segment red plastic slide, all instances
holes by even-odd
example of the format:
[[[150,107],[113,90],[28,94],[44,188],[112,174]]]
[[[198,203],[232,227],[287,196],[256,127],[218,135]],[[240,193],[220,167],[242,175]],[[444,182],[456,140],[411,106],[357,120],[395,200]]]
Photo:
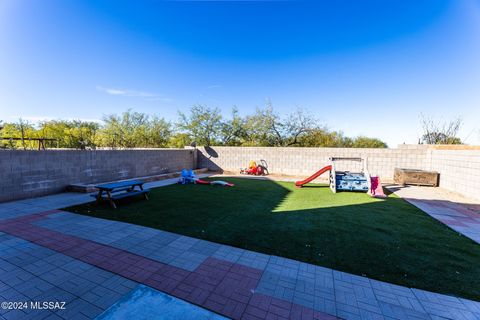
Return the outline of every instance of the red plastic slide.
[[[330,165],[324,167],[311,176],[301,181],[294,182],[297,187],[301,187],[306,184],[309,183],[318,177],[322,174],[327,171],[330,171],[332,168],[332,166]]]

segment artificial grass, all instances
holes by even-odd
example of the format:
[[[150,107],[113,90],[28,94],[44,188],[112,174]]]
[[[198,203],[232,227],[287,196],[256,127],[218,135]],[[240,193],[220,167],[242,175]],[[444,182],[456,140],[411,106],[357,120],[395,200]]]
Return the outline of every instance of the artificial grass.
[[[471,299],[480,300],[480,245],[452,230],[405,201],[392,194],[385,200],[371,198],[364,193],[344,192],[333,194],[327,186],[312,185],[299,189],[292,183],[236,178],[221,178],[235,183],[235,187],[195,185],[173,185],[151,190],[149,202],[138,199],[122,201],[116,210],[107,205],[98,205],[94,202],[65,209],[73,212],[102,218],[122,221],[160,229],[260,252],[282,256],[393,283]]]

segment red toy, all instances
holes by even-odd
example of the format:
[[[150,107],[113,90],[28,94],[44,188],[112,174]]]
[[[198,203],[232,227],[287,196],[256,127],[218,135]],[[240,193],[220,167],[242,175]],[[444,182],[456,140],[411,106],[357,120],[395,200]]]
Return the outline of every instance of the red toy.
[[[261,164],[257,165],[256,161],[250,160],[248,168],[242,169],[241,169],[240,173],[242,174],[255,175],[268,175],[269,173],[267,164],[265,160],[260,160]]]

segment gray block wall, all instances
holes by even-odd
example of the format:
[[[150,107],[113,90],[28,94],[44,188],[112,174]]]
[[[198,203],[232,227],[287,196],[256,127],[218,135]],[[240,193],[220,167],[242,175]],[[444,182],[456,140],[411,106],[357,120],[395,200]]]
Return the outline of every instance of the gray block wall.
[[[394,167],[409,168],[424,168],[426,159],[426,148],[404,149],[337,148],[291,148],[247,147],[211,147],[209,148],[199,148],[198,158],[200,167],[205,167],[213,170],[218,168],[228,171],[238,172],[242,168],[246,167],[251,159],[256,161],[263,159],[267,161],[270,173],[275,173],[307,177],[329,163],[329,157],[360,157],[366,159],[369,172],[373,175],[379,175],[384,181],[392,181]],[[338,170],[347,170],[354,171],[360,169],[357,162],[338,162]]]
[[[134,150],[97,150],[93,151],[63,150],[31,151],[0,150],[0,202],[44,195],[64,191],[68,185],[75,183],[90,183],[105,182],[152,175],[176,171],[186,168],[194,168],[194,150],[188,149],[136,149]]]
[[[447,149],[443,147],[415,145],[402,145],[395,149],[314,148],[227,147],[200,148],[196,151],[192,149],[148,149],[84,151],[68,150],[24,151],[0,150],[0,202],[45,195],[64,191],[67,186],[74,183],[98,183],[178,171],[184,168],[207,168],[214,171],[228,171],[237,172],[248,165],[248,161],[264,159],[268,162],[270,172],[274,173],[307,177],[329,163],[329,157],[359,157],[366,158],[369,172],[373,175],[379,175],[382,181],[390,183],[393,179],[393,172],[395,167],[416,169],[433,170],[440,172],[440,187],[462,194],[467,197],[480,200],[480,147]],[[358,170],[358,163],[343,163],[345,170]]]
[[[430,150],[428,154],[430,169],[440,172],[440,187],[457,192],[467,197],[475,199],[480,199],[480,150],[437,150]]]

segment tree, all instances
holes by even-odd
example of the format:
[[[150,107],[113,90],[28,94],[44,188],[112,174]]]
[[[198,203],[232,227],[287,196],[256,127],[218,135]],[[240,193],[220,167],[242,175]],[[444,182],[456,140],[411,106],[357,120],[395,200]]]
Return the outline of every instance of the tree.
[[[26,150],[27,146],[25,139],[29,136],[27,133],[27,131],[32,131],[32,126],[27,123],[29,122],[24,122],[20,117],[18,124],[18,129],[20,133],[21,141],[23,149]]]
[[[428,117],[422,114],[421,117],[421,122],[423,133],[421,139],[420,138],[421,143],[430,144],[462,144],[461,139],[457,137],[459,131],[462,125],[462,121],[460,117],[443,123],[439,122],[435,122],[431,117]]]
[[[281,125],[279,116],[274,112],[272,106],[268,106],[264,108],[257,108],[254,114],[246,117],[245,124],[245,132],[246,138],[245,145],[258,146],[272,146],[279,145],[281,140],[280,129]]]
[[[191,145],[193,142],[192,138],[188,134],[184,133],[176,133],[170,137],[170,142],[169,140],[168,146],[174,148],[183,148],[183,147]]]
[[[386,143],[376,138],[371,138],[363,136],[359,136],[355,138],[354,138],[352,142],[352,147],[355,148],[386,148],[388,147]]]
[[[95,148],[96,146],[95,141],[97,132],[99,128],[98,123],[92,122],[84,122],[79,120],[75,120],[67,123],[66,136],[66,143],[70,148],[74,148],[83,150],[89,148]]]
[[[118,147],[125,148],[152,147],[166,147],[169,143],[172,132],[171,124],[164,119],[157,116],[150,117],[146,114],[128,110],[120,116],[114,114],[108,115],[103,118],[104,124],[100,134],[99,141],[100,145],[116,148]]]
[[[130,110],[124,112],[120,118],[119,121],[117,120],[119,132],[120,142],[120,146],[126,148],[132,148],[145,146],[147,140],[146,133],[146,129],[148,120],[148,116],[142,113],[137,112],[133,112]]]
[[[6,142],[5,141],[1,142],[3,147],[7,147],[13,149],[21,148],[25,150],[27,149],[36,148],[38,144],[34,141],[30,141],[29,138],[36,138],[37,136],[33,125],[23,120],[24,119],[19,119],[19,121],[15,123],[7,123],[3,124],[3,128],[1,131],[1,136],[5,138],[16,138],[21,140],[10,140]]]
[[[113,115],[108,115],[103,117],[104,124],[101,130],[99,137],[99,145],[109,147],[113,149],[118,147],[122,147],[121,136],[122,136],[121,121],[120,117],[112,114]]]
[[[301,137],[318,128],[318,120],[303,109],[298,108],[283,119],[275,112],[270,102],[267,102],[266,108],[257,108],[255,114],[246,118],[245,129],[248,145],[279,146],[285,147],[289,146],[300,145]]]
[[[69,121],[65,120],[51,120],[41,122],[37,131],[38,137],[56,139],[56,146],[63,148],[71,148],[80,149],[95,148],[96,146],[97,132],[101,126],[95,122],[89,122],[78,120]]]
[[[351,147],[351,139],[344,137],[343,133],[335,131],[330,131],[325,127],[321,128],[318,128],[311,130],[306,134],[299,138],[299,146],[304,147]]]
[[[283,128],[285,132],[286,137],[283,143],[286,146],[291,146],[299,144],[299,139],[304,135],[306,135],[314,130],[318,129],[318,121],[315,117],[304,110],[297,107],[297,110],[290,114],[284,122]]]
[[[102,123],[73,120],[56,120],[44,121],[35,126],[21,120],[17,123],[0,123],[3,128],[0,132],[0,137],[10,137],[20,139],[0,142],[0,148],[38,148],[38,143],[29,138],[52,138],[57,141],[53,147],[85,149],[99,147],[122,148],[159,147],[182,147],[193,144],[209,146],[216,144],[230,146],[275,146],[286,147],[290,146],[309,147],[350,147],[383,148],[387,145],[379,139],[360,136],[355,138],[346,137],[341,131],[331,131],[326,127],[319,125],[319,121],[311,114],[303,109],[298,108],[285,117],[281,117],[268,101],[265,107],[256,109],[254,113],[243,117],[239,114],[238,109],[234,107],[229,118],[224,120],[219,109],[200,105],[193,106],[187,114],[179,113],[179,120],[175,127],[163,118],[129,110],[119,115],[115,114],[105,115]],[[441,136],[435,133],[436,140],[455,142],[454,139]],[[430,137],[435,130],[429,130]],[[446,132],[452,132],[448,126]]]
[[[189,135],[191,139],[199,145],[209,146],[217,142],[222,128],[222,117],[219,108],[212,108],[202,105],[196,105],[191,107],[189,115],[179,112],[179,120],[177,126],[181,132]]]
[[[167,121],[163,118],[159,118],[158,116],[153,116],[150,120],[148,124],[147,136],[148,138],[148,147],[167,147],[170,141],[172,134],[172,127],[171,123]]]
[[[10,123],[3,123],[2,121],[2,128],[0,131],[0,137],[4,138],[8,138],[17,137],[18,133],[17,129],[14,124]],[[12,140],[1,140],[0,142],[0,146],[1,148],[16,149],[17,147],[17,142]]]
[[[57,139],[57,146],[61,148],[70,148],[73,146],[68,145],[65,140],[66,134],[67,129],[68,131],[68,127],[67,121],[59,120],[51,120],[49,121],[44,121],[40,122],[38,132],[41,137],[53,139]]]
[[[221,134],[220,132],[221,140],[221,144],[228,146],[240,146],[244,142],[246,137],[245,126],[245,119],[240,116],[236,107],[233,107],[232,112],[231,119],[227,120],[222,123]]]

